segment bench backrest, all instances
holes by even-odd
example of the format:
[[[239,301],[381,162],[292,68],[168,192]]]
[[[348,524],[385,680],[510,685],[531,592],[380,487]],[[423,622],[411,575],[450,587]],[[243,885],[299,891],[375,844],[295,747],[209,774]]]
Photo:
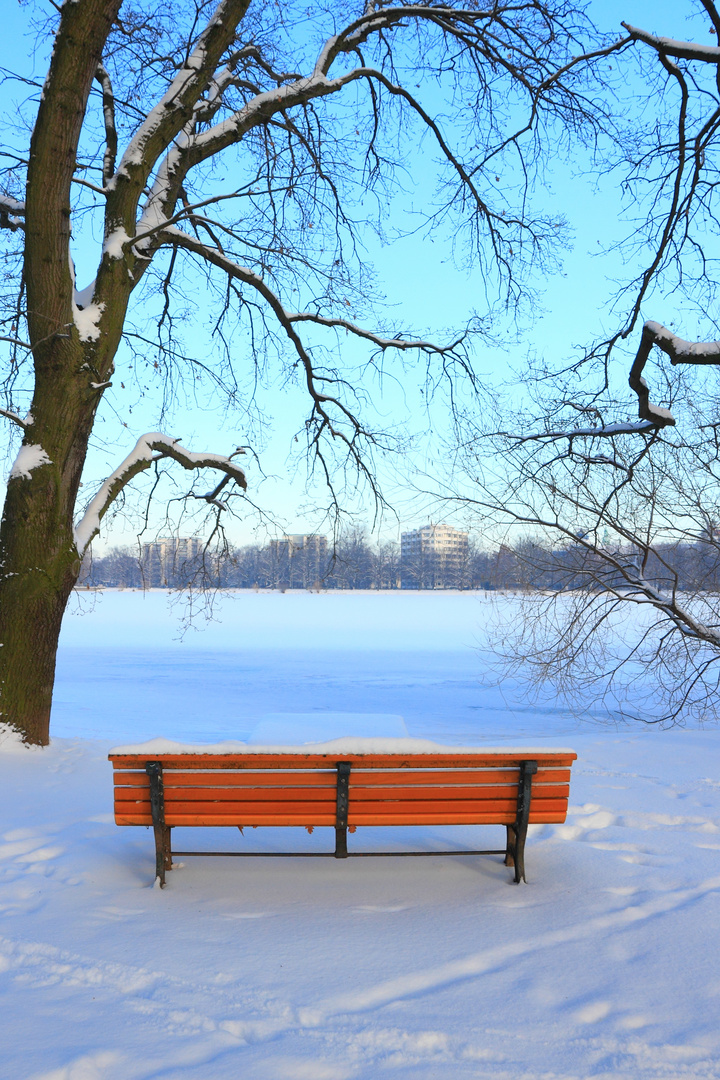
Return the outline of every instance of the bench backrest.
[[[348,826],[422,824],[512,824],[516,820],[521,763],[531,758],[539,766],[533,778],[529,823],[563,823],[566,817],[571,766],[575,753],[525,751],[511,753],[443,754],[363,754],[333,755],[312,753],[242,754],[110,754],[114,768],[115,820],[118,825],[151,825],[150,784],[146,768],[148,761],[161,764],[164,795],[164,816],[167,826],[224,825],[239,826],[268,825],[333,826],[337,824],[338,765],[349,766],[347,822]]]

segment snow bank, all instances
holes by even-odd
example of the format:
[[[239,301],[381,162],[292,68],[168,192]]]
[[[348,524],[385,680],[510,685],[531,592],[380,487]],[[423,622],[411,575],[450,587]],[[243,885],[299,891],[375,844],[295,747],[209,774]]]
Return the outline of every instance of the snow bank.
[[[43,752],[41,748],[33,746],[29,746],[23,742],[19,734],[15,729],[4,723],[0,723],[0,751],[3,755],[16,754],[39,753]]]
[[[720,797],[717,732],[611,730],[580,735],[567,824],[531,827],[527,853],[528,885],[514,886],[500,857],[367,859],[184,859],[163,890],[153,889],[154,853],[151,830],[113,826],[107,743],[57,739],[47,751],[19,754],[0,748],[0,1075],[11,1080],[323,1080],[534,1080],[538,1077],[609,1080],[716,1080],[720,1075],[720,979],[709,934],[720,918]],[[269,852],[333,850],[332,829],[260,829],[184,832],[175,845]],[[435,850],[503,845],[499,827],[357,830],[352,850]]]

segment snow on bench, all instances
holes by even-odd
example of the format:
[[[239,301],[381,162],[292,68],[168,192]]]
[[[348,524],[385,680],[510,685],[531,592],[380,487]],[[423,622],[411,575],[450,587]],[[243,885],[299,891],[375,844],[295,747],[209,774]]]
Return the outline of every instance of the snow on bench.
[[[515,883],[525,879],[524,852],[528,823],[562,823],[566,820],[571,763],[578,757],[572,750],[524,747],[484,749],[446,746],[415,739],[342,739],[301,746],[255,746],[232,742],[204,746],[179,744],[159,739],[139,745],[116,747],[108,756],[114,767],[115,820],[118,825],[153,825],[156,845],[156,881],[164,887],[166,871],[172,868],[173,856],[218,855],[269,857],[267,853],[243,852],[171,851],[171,829],[182,826],[303,826],[311,831],[316,825],[335,828],[335,850],[331,853],[277,853],[290,858],[323,855],[338,858],[390,855],[504,855],[505,865],[514,866]],[[362,826],[461,825],[494,824],[506,826],[506,846],[502,849],[465,851],[347,852],[347,834]]]

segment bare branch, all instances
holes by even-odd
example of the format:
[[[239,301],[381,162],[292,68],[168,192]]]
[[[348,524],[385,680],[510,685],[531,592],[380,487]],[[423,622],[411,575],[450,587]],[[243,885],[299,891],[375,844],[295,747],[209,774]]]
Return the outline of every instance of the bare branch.
[[[172,458],[188,470],[208,468],[216,469],[226,474],[226,479],[233,479],[241,488],[246,489],[245,473],[230,458],[211,453],[194,453],[185,449],[178,440],[159,433],[150,433],[141,437],[133,450],[104,483],[89,505],[74,531],[77,552],[82,556],[93,539],[99,532],[102,519],[121,492],[134,477],[162,458]],[[222,484],[206,497],[208,502],[217,505],[217,492],[225,485]]]
[[[102,173],[104,186],[109,183],[114,173],[118,144],[118,140],[115,119],[115,101],[112,84],[110,77],[104,65],[99,63],[96,73],[96,80],[100,83],[102,90],[103,113],[106,139],[106,147],[103,162]]]
[[[28,426],[27,422],[14,412],[10,410],[0,407],[0,415],[10,420],[21,428],[22,430],[26,430]]]
[[[573,428],[562,430],[539,432],[530,435],[518,436],[506,432],[501,433],[517,444],[529,442],[549,442],[564,439],[605,437],[610,438],[620,435],[654,432],[657,428],[657,424],[649,421],[638,423],[613,423],[601,427]]]
[[[707,46],[689,42],[685,42],[665,37],[661,37],[635,27],[623,21],[622,26],[627,30],[629,37],[633,40],[640,41],[656,50],[661,55],[716,65],[720,65],[720,49],[716,46]]]
[[[23,348],[28,350],[32,350],[33,346],[29,343],[10,336],[0,335],[0,341],[7,342],[17,347]]]
[[[639,397],[639,416],[658,427],[675,426],[675,420],[670,411],[651,403],[649,399],[649,389],[642,373],[653,345],[657,346],[670,357],[671,364],[706,365],[720,365],[720,342],[689,342],[679,337],[657,322],[649,321],[644,325],[638,350],[629,375],[629,384]]]
[[[17,200],[9,196],[4,195],[0,195],[0,213],[18,216],[24,216],[25,212],[25,203]]]
[[[464,335],[460,335],[451,342],[444,346],[424,340],[405,339],[399,336],[387,338],[381,336],[345,319],[325,317],[314,313],[286,313],[290,323],[307,322],[331,328],[335,327],[343,329],[355,336],[369,341],[383,350],[394,349],[401,351],[414,350],[441,355],[454,351],[464,341]]]
[[[7,229],[13,231],[24,228],[23,222],[20,219],[25,216],[25,203],[5,195],[0,195],[0,228]]]
[[[128,145],[118,168],[118,176],[128,179],[133,176],[133,189],[140,194],[158,158],[181,132],[191,117],[196,104],[211,78],[220,57],[232,41],[249,5],[249,0],[220,0],[216,11],[195,44],[183,67],[177,74],[157,105],[151,111]]]

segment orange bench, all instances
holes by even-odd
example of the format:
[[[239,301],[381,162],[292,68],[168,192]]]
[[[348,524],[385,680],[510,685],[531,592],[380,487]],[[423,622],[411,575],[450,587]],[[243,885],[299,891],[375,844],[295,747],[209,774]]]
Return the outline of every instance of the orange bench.
[[[502,854],[507,866],[514,866],[515,881],[525,880],[524,849],[528,824],[565,822],[573,751],[451,751],[439,753],[325,753],[281,748],[276,752],[209,753],[183,752],[158,754],[113,752],[109,756],[114,768],[114,806],[117,825],[153,825],[156,845],[156,877],[163,886],[174,855],[264,855],[250,852],[171,851],[171,829],[182,826],[329,826],[335,828],[335,852],[322,853],[340,858],[374,855]],[[347,832],[368,825],[460,825],[495,824],[507,826],[506,843],[504,849],[436,852],[347,852]]]

